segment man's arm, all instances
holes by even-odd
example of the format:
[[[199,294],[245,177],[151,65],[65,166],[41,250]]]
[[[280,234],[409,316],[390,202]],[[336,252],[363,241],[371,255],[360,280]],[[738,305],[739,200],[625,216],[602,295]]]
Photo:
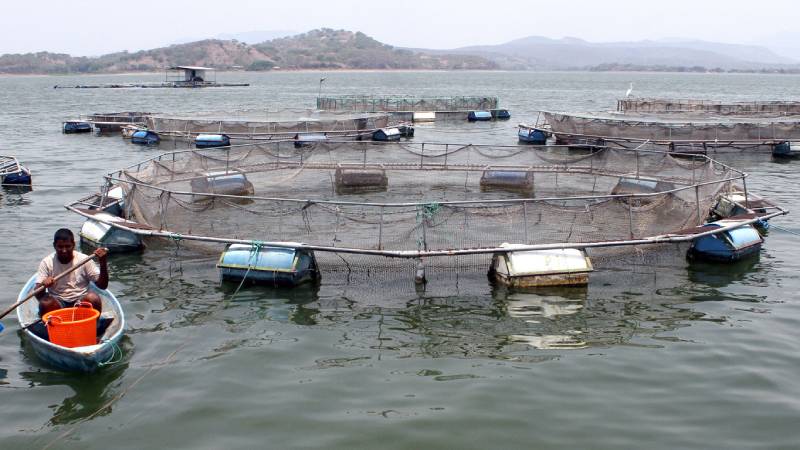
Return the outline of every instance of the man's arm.
[[[37,273],[37,282],[34,287],[35,290],[43,286],[47,288],[51,287],[54,283],[54,280],[49,270],[45,261],[43,260],[40,264]],[[47,290],[43,290],[35,295],[37,300],[41,300],[48,295],[46,291]]]
[[[107,256],[108,250],[103,247],[96,249],[94,253],[98,258],[100,273],[98,278],[95,284],[98,288],[103,289],[107,289],[109,280],[107,264]]]

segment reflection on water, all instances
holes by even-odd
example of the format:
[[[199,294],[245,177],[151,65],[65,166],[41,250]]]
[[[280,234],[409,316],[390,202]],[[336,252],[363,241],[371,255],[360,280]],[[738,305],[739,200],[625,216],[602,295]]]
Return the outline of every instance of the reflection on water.
[[[689,280],[695,283],[701,283],[708,286],[716,288],[722,288],[727,286],[734,282],[742,280],[750,274],[758,272],[757,266],[760,261],[760,254],[756,253],[743,260],[726,264],[712,263],[700,261],[692,261],[687,268]]]
[[[32,204],[30,197],[24,194],[31,193],[32,189],[31,186],[26,186],[22,185],[18,186],[12,185],[3,185],[0,194],[0,198],[2,198],[2,202],[0,205],[5,206],[26,206]]]
[[[21,343],[23,355],[36,367],[42,367],[37,370],[19,372],[21,378],[29,382],[30,387],[45,386],[66,386],[72,390],[73,395],[65,397],[59,404],[49,406],[53,411],[52,417],[48,420],[47,425],[60,425],[73,423],[91,417],[106,415],[112,413],[112,408],[109,404],[113,397],[121,392],[121,380],[127,368],[132,349],[131,341],[125,337],[119,343],[125,357],[120,363],[104,368],[92,374],[61,372],[57,370],[49,370],[36,356],[27,339],[21,339]]]
[[[553,326],[562,322],[561,317],[578,314],[583,310],[588,294],[588,286],[538,289],[512,290],[498,286],[493,293],[495,300],[506,303],[506,311],[510,317],[520,319],[530,326],[530,332],[526,334],[512,334],[508,336],[509,340],[516,343],[524,343],[534,348],[541,349],[573,349],[584,348],[588,345],[583,339],[584,334],[582,330]]]

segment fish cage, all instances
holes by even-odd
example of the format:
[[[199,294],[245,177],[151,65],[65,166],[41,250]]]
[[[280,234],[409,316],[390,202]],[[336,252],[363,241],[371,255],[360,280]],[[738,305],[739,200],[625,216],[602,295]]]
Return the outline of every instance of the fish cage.
[[[563,134],[661,141],[677,143],[683,142],[730,143],[754,143],[767,144],[792,139],[800,139],[800,115],[775,117],[685,117],[665,115],[659,116],[655,115],[641,116],[602,114],[574,114],[550,112],[543,112],[544,117],[553,134]]]
[[[453,270],[488,268],[494,253],[567,248],[584,249],[687,242],[702,234],[724,232],[731,228],[691,231],[706,221],[720,197],[746,187],[745,174],[703,155],[678,158],[664,152],[634,151],[606,148],[578,155],[555,148],[545,151],[528,146],[497,146],[431,143],[321,142],[298,148],[289,140],[215,149],[197,149],[165,153],[108,175],[106,181],[123,189],[128,219],[139,225],[125,228],[147,237],[180,240],[182,244],[214,250],[221,244],[246,244],[258,247],[291,248],[314,251],[321,269],[352,267],[413,270],[421,264]],[[744,224],[786,213],[778,207],[767,213],[744,220]],[[224,185],[242,188],[219,190],[209,181],[217,175],[227,177]],[[66,205],[69,210],[86,216],[80,203]],[[635,185],[647,188],[620,190],[619,185]]]
[[[452,111],[491,110],[498,108],[499,101],[498,97],[484,96],[423,97],[407,96],[376,96],[345,95],[339,96],[317,97],[316,106],[318,110],[334,111],[381,112],[419,112]]]
[[[148,116],[145,124],[147,128],[156,132],[165,139],[187,140],[193,142],[199,135],[212,134],[219,135],[224,134],[234,141],[272,140],[291,139],[298,133],[324,133],[342,139],[352,138],[361,139],[370,139],[373,132],[390,124],[388,114],[369,114],[335,113],[304,110],[290,110],[274,112],[247,110],[227,113],[199,113],[188,115],[154,115]]]
[[[800,101],[760,101],[736,102],[702,99],[637,98],[626,98],[617,100],[617,111],[626,114],[668,113],[687,114],[701,113],[706,114],[729,115],[748,115],[752,116],[763,115],[772,115],[776,116],[787,115],[800,115]]]
[[[121,112],[101,113],[94,113],[85,117],[85,121],[89,123],[101,133],[117,131],[121,130],[124,126],[128,125],[137,126],[142,125],[146,122],[146,118],[154,113],[150,112],[125,111]]]

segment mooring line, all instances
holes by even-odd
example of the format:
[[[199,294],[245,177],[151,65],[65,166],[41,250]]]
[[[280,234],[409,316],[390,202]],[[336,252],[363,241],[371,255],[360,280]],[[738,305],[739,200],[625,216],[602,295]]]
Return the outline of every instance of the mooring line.
[[[782,231],[798,236],[800,236],[800,233],[790,230],[774,224],[770,223],[769,226],[771,228],[775,228]]]

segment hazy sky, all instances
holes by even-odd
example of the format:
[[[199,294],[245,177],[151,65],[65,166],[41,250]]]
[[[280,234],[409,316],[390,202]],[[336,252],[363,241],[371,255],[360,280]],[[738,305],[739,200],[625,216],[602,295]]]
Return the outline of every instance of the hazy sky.
[[[301,32],[321,27],[361,31],[387,44],[406,47],[447,48],[478,44],[495,44],[530,35],[553,37],[573,36],[596,42],[680,37],[734,43],[765,43],[800,47],[800,32],[795,30],[800,20],[800,0],[762,0],[757,2],[736,0],[609,0],[489,1],[459,0],[397,2],[354,0],[313,0],[265,1],[224,0],[101,2],[92,1],[30,0],[4,2],[0,31],[0,53],[21,53],[46,50],[79,55],[97,55],[114,51],[147,49],[167,45],[188,38],[212,37],[218,34],[263,30],[296,30]]]

